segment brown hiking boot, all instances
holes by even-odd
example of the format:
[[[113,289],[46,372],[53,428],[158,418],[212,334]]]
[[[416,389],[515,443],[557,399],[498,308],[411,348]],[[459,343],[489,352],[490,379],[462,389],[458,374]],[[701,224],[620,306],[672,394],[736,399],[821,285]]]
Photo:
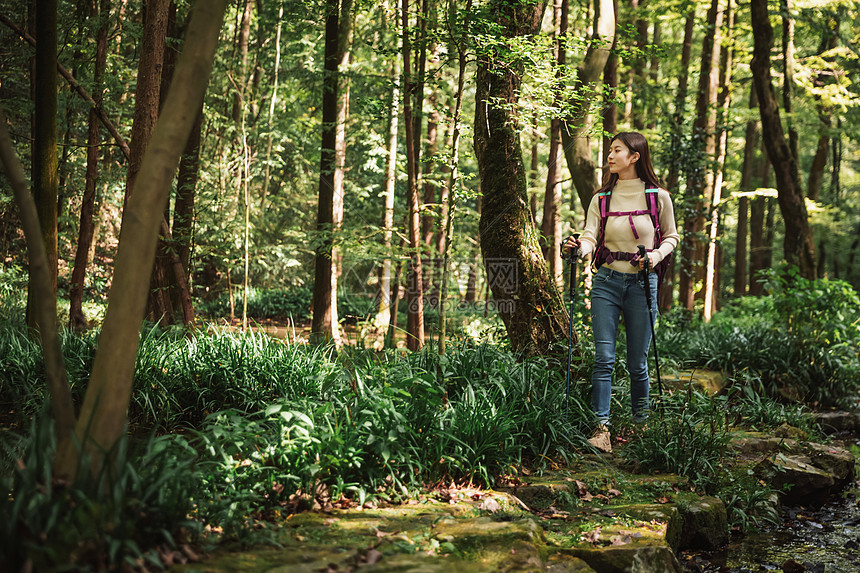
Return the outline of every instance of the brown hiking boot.
[[[609,430],[605,425],[599,425],[588,442],[594,447],[604,453],[612,453],[611,436]]]

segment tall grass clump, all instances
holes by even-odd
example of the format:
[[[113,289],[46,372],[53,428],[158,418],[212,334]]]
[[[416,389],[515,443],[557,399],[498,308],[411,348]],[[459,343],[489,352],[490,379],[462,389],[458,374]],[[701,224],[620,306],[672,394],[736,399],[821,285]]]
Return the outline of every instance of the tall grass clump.
[[[122,439],[114,449],[107,465],[94,474],[84,472],[71,484],[52,479],[52,468],[56,445],[53,425],[47,416],[34,419],[14,471],[0,475],[0,512],[4,516],[0,523],[0,560],[12,570],[52,571],[59,570],[114,570],[164,567],[158,553],[195,540],[201,530],[200,523],[188,517],[193,511],[199,477],[194,465],[196,453],[184,438],[174,435],[156,437],[134,444],[127,438]],[[85,467],[90,464],[83,458],[80,463]]]
[[[855,405],[860,385],[860,298],[850,284],[837,280],[809,280],[799,276],[795,267],[783,267],[763,274],[768,296],[746,297],[726,306],[709,324],[683,313],[674,313],[663,318],[658,337],[661,353],[687,366],[722,370],[732,376],[751,374],[761,381],[762,388],[771,397],[779,396],[819,407],[849,407]]]

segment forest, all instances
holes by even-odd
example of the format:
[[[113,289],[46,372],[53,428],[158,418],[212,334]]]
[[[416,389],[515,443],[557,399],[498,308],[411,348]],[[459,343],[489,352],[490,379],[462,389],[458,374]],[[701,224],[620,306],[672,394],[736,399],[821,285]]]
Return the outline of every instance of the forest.
[[[621,0],[356,2],[352,0],[0,0],[0,253],[0,419],[3,556],[16,567],[117,569],[123,564],[165,564],[162,547],[259,542],[256,523],[321,504],[403,500],[442,481],[490,486],[513,467],[539,468],[581,456],[590,419],[589,264],[564,262],[561,243],[584,228],[587,208],[604,177],[610,137],[633,130],[648,137],[657,174],[671,195],[681,240],[659,294],[658,343],[664,370],[719,369],[731,380],[730,391],[686,410],[682,396],[666,398],[681,433],[687,416],[717,416],[708,407],[720,399],[764,425],[789,421],[811,429],[810,410],[855,407],[860,378],[860,6],[849,0]],[[653,468],[688,475],[702,492],[722,492],[737,529],[757,525],[733,488],[762,489],[717,470],[725,444],[689,441],[716,456],[703,467],[678,466],[689,450],[652,458]],[[656,451],[665,434],[654,430],[641,439]],[[630,415],[612,412],[621,433]],[[575,384],[564,405],[565,376]],[[630,399],[621,383],[612,399]]]

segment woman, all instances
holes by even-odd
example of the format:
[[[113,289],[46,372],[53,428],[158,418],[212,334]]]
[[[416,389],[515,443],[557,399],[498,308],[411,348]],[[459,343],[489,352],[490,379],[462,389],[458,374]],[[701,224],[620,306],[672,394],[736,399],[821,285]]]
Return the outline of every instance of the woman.
[[[582,258],[594,252],[594,262],[598,269],[594,276],[591,297],[592,328],[595,342],[595,358],[592,379],[592,405],[597,421],[597,430],[589,442],[600,450],[611,452],[611,444],[608,426],[610,413],[611,387],[619,319],[623,315],[627,341],[627,364],[631,382],[631,401],[634,422],[640,423],[647,419],[649,411],[649,378],[647,366],[648,349],[651,341],[650,316],[643,284],[638,273],[646,262],[638,256],[638,245],[646,245],[650,272],[648,278],[653,312],[656,316],[657,273],[653,269],[670,254],[679,242],[670,195],[659,184],[652,165],[647,142],[644,136],[635,132],[622,132],[613,137],[609,147],[608,164],[609,174],[604,185],[593,198],[588,211],[585,230],[578,239],[572,238],[567,241],[565,248],[577,247]],[[652,220],[653,205],[656,205],[657,221]],[[663,236],[657,245],[655,239],[661,230]]]

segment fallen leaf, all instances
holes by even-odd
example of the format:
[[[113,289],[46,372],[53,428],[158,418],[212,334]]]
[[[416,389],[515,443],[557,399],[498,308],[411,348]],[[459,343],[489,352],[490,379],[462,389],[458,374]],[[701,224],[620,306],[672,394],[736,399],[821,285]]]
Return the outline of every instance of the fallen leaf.
[[[600,536],[601,528],[598,527],[590,532],[583,534],[583,540],[590,543],[596,543],[600,541]]]
[[[493,497],[487,497],[483,502],[480,507],[485,510],[490,511],[492,514],[502,509],[500,505]]]
[[[611,545],[616,546],[628,544],[632,542],[630,535],[618,535],[611,538]]]
[[[622,492],[616,489],[610,488],[608,491],[609,496],[612,497],[618,497],[622,495],[623,495]]]

